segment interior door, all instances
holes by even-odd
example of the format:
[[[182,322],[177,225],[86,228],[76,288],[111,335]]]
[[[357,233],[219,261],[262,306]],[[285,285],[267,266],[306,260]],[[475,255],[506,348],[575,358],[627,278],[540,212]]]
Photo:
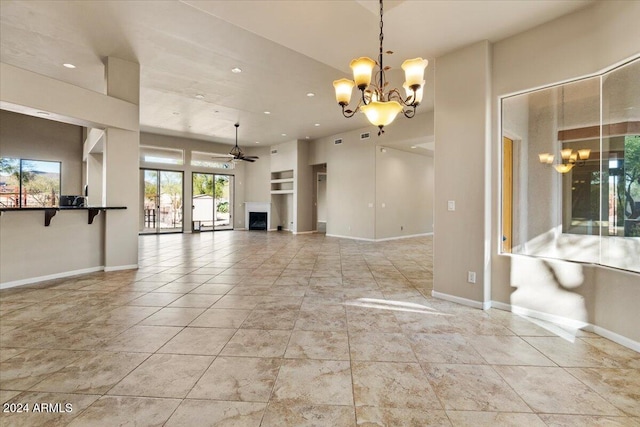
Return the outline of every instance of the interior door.
[[[512,249],[512,215],[513,193],[513,142],[510,138],[503,137],[503,171],[502,206],[502,252],[507,253],[511,253]]]
[[[318,173],[317,176],[317,191],[316,189],[317,199],[316,205],[317,213],[316,215],[317,219],[316,230],[320,233],[326,233],[327,217],[326,189],[327,185],[327,173]]]

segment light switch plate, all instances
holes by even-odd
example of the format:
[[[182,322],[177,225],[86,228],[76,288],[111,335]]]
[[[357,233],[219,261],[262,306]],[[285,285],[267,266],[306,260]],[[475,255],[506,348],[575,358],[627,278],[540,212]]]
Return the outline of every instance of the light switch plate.
[[[448,211],[455,211],[455,201],[451,200],[449,200],[447,205],[448,207]]]

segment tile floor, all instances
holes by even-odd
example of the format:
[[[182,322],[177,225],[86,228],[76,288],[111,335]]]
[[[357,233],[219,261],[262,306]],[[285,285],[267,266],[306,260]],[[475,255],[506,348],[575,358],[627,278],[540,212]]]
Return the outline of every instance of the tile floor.
[[[140,270],[92,274],[0,292],[0,399],[3,403],[2,426],[154,426],[442,426],[640,426],[640,355],[596,335],[580,331],[572,343],[527,319],[494,309],[485,312],[431,298],[431,238],[418,238],[379,243],[368,243],[308,235],[235,231],[228,232],[140,237]]]

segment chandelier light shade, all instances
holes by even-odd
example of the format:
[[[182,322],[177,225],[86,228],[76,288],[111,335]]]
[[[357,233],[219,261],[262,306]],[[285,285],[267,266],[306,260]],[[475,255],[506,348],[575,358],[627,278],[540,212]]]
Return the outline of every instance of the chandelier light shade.
[[[571,171],[574,166],[574,165],[570,163],[568,164],[557,164],[553,165],[557,172],[562,173],[564,173],[563,174],[568,172]]]
[[[352,94],[352,92],[355,82],[344,78],[343,79],[337,80],[333,82],[336,94],[336,99],[340,105],[349,105]]]
[[[405,60],[401,66],[401,67],[405,72],[405,84],[412,89],[417,89],[421,87],[424,83],[424,72],[428,64],[428,60],[421,58],[413,58],[415,59]]]
[[[352,60],[350,64],[350,69],[351,67],[353,73],[355,84],[359,89],[363,91],[370,85],[372,77],[373,70],[376,64],[375,61],[367,57],[360,57],[360,58]]]
[[[343,116],[347,118],[353,117],[357,111],[363,112],[371,123],[379,128],[378,136],[384,133],[383,127],[393,122],[396,116],[402,112],[405,117],[410,118],[414,117],[416,108],[422,101],[425,83],[424,72],[428,64],[428,60],[421,58],[405,60],[401,66],[405,73],[405,81],[403,86],[406,95],[402,96],[398,89],[387,89],[388,84],[385,74],[390,68],[383,65],[383,1],[380,0],[380,20],[379,53],[377,62],[367,57],[361,57],[351,61],[350,66],[353,73],[353,80],[341,79],[333,82],[337,102],[342,109]],[[354,85],[361,92],[357,105],[352,109],[348,109]],[[374,72],[376,65],[378,69]]]
[[[402,107],[398,102],[394,101],[381,102],[377,101],[371,101],[369,104],[361,106],[360,108],[370,122],[381,129],[392,122],[398,114],[402,111]]]
[[[539,153],[538,155],[540,163],[552,165],[555,169],[557,171],[564,174],[572,170],[574,166],[584,166],[589,158],[590,157],[591,149],[580,149],[575,151],[570,148],[563,148],[560,152],[561,163],[554,164],[554,155],[550,153]]]

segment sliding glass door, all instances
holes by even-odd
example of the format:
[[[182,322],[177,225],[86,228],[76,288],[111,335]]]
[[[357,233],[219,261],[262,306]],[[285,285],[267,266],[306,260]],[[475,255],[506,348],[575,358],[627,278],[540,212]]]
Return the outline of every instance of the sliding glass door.
[[[233,229],[233,175],[225,175],[201,173],[193,173],[192,178],[193,185],[192,206],[192,230],[197,231],[228,230]]]
[[[140,232],[142,234],[175,233],[183,231],[183,173],[179,172],[148,169],[141,169],[142,189],[141,193],[142,205],[142,214]]]

